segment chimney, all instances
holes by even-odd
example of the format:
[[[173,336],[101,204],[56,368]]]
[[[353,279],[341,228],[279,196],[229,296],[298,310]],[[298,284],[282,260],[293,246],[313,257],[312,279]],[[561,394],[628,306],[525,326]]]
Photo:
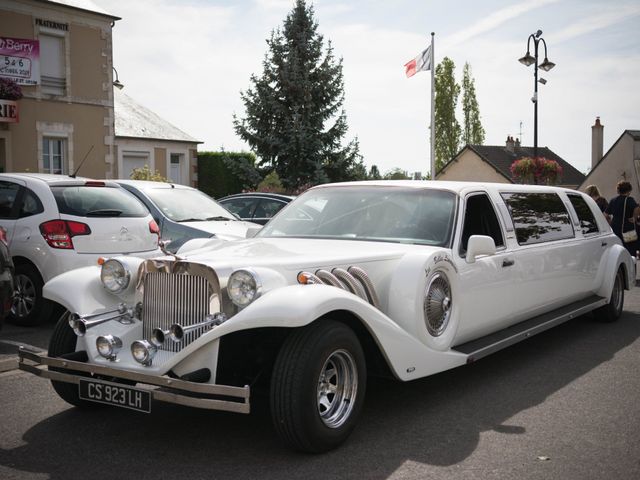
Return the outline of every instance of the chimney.
[[[513,138],[514,137],[508,136],[506,142],[506,150],[514,154],[515,142]]]
[[[596,117],[595,123],[592,127],[592,170],[601,159],[602,159],[603,155],[603,126],[600,122],[600,117]]]

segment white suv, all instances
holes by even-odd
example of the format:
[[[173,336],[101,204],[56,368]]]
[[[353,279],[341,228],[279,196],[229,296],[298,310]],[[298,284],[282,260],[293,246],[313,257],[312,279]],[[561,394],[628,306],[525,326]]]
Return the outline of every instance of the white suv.
[[[95,264],[101,256],[110,256],[127,252],[133,255],[148,258],[162,253],[158,248],[159,231],[158,226],[142,203],[115,183],[57,175],[14,173],[0,174],[0,225],[6,229],[9,247],[15,266],[15,285],[16,291],[10,320],[19,325],[33,325],[49,319],[54,305],[42,297],[42,285],[53,277],[72,269]]]

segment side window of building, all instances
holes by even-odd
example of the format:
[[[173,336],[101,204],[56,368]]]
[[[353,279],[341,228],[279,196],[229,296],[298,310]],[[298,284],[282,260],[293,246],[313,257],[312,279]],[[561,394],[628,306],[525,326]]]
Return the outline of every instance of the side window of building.
[[[559,196],[553,193],[501,193],[508,208],[514,224],[517,240],[520,245],[525,245],[552,241],[575,237],[569,214]]]
[[[45,33],[41,31],[38,38],[40,47],[40,65],[42,92],[47,94],[58,95],[66,95],[66,66],[65,37],[60,35]]]
[[[57,174],[63,174],[67,173],[65,163],[66,165],[66,139],[62,138],[48,137],[43,137],[42,151],[43,153],[43,169],[44,173]]]
[[[460,247],[460,252],[463,256],[466,252],[469,238],[473,235],[483,235],[492,237],[497,248],[504,247],[504,242],[502,230],[492,203],[486,194],[475,194],[468,197],[466,201],[462,239]]]
[[[43,212],[44,210],[43,206],[40,200],[32,191],[27,189],[25,192],[22,202],[20,206],[19,217],[22,218],[27,217],[38,214]]]
[[[9,219],[15,218],[14,206],[20,188],[17,184],[10,182],[0,181],[0,218]]]
[[[577,213],[583,235],[598,233],[599,231],[596,219],[592,210],[582,196],[569,194],[568,196],[571,203]]]

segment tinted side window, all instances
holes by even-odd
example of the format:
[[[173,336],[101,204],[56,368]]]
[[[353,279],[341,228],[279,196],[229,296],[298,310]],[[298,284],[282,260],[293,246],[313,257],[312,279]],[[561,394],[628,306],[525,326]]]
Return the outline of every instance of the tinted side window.
[[[234,199],[230,199],[220,203],[228,210],[242,218],[252,218],[254,209],[256,205],[255,199],[239,198]]]
[[[461,254],[466,253],[469,237],[473,235],[483,235],[492,237],[495,243],[498,248],[504,246],[504,242],[501,227],[490,199],[484,194],[479,194],[468,197],[466,204],[461,246]]]
[[[569,215],[562,201],[558,195],[553,193],[503,193],[502,196],[510,212],[515,227],[517,242],[522,245],[553,241],[568,238],[572,238],[574,234]]]
[[[595,233],[599,232],[598,226],[594,214],[582,196],[576,195],[568,195],[569,199],[577,214],[580,222],[580,226],[583,234]]]
[[[22,204],[20,207],[19,217],[22,218],[31,216],[43,212],[44,210],[43,206],[39,198],[32,191],[27,189],[23,198]]]
[[[4,219],[14,218],[13,209],[15,202],[16,198],[20,188],[17,184],[9,182],[4,181],[0,181],[0,218],[6,218]]]

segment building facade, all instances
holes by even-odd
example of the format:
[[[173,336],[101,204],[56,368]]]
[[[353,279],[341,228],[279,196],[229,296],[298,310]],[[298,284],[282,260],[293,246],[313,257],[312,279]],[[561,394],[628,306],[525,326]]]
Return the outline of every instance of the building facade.
[[[637,200],[640,196],[640,130],[625,130],[607,152],[603,156],[603,127],[598,116],[592,128],[592,167],[589,173],[579,188],[584,191],[588,185],[596,185],[604,198],[611,199],[617,195],[616,186],[618,182],[623,180],[631,183],[633,189],[632,194]]]
[[[134,168],[143,168],[146,164],[152,173],[156,172],[170,181],[175,183],[197,187],[197,145],[202,143],[179,129],[119,90],[114,90],[116,160],[115,164],[117,178],[129,178]]]
[[[521,146],[519,140],[508,137],[504,146],[472,145],[467,145],[437,173],[436,180],[459,181],[475,181],[505,183],[514,183],[510,169],[513,162],[524,157],[533,157],[533,147],[527,147]],[[538,147],[538,156],[557,162],[563,171],[558,186],[576,189],[583,181],[586,176],[547,147]]]
[[[79,169],[79,175],[100,178],[116,176],[114,129],[112,38],[112,28],[117,18],[88,0],[3,0],[0,4],[0,60],[6,68],[0,70],[0,77],[15,79],[22,89],[23,98],[16,101],[18,114],[15,118],[0,123],[0,169],[4,171],[70,174]]]

